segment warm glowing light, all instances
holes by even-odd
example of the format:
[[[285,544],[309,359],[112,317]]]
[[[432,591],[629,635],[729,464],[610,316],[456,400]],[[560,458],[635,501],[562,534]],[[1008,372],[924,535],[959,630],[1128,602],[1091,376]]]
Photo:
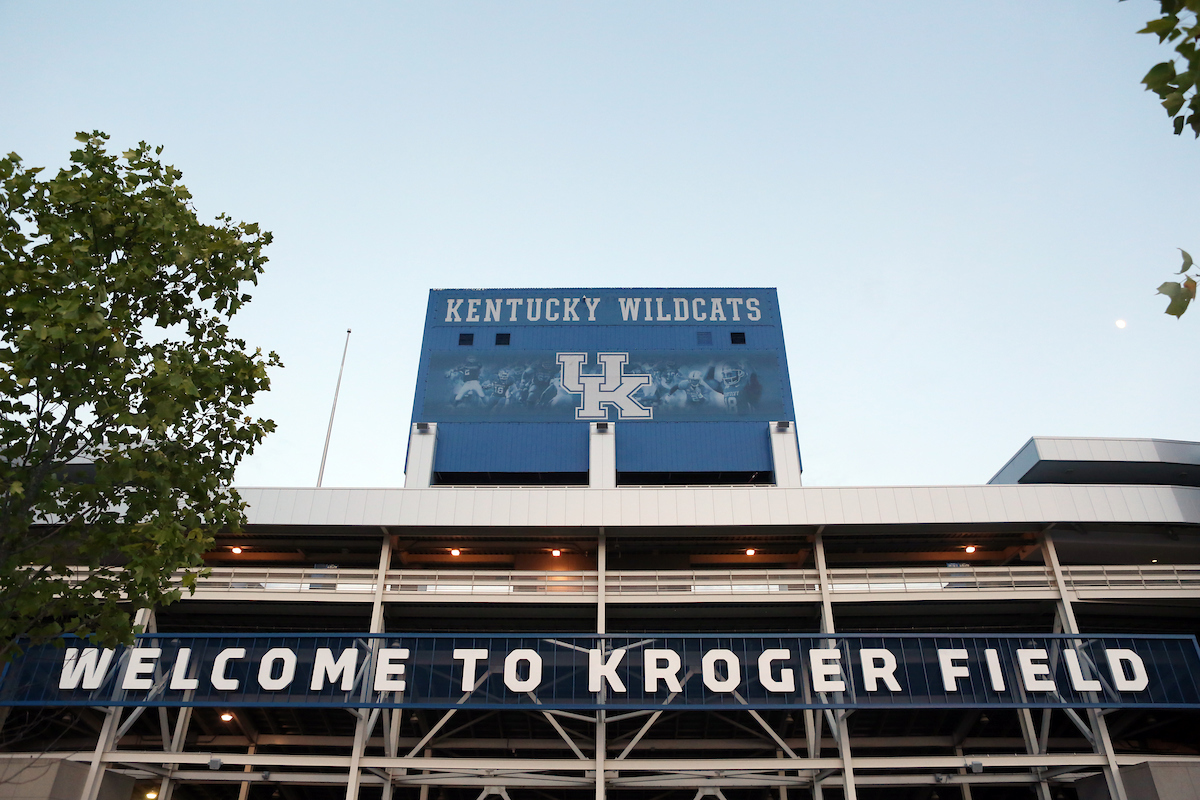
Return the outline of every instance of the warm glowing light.
[[[1118,329],[1124,329],[1127,325],[1126,321],[1122,319],[1118,319],[1115,324]]]
[[[752,549],[746,549],[745,554],[748,556],[753,556],[756,554],[756,550],[751,548]]]
[[[976,552],[977,548],[975,545],[969,545],[965,547],[965,552],[969,554]]]
[[[225,722],[233,721],[233,716],[230,712],[225,712],[220,715],[220,719]]]
[[[234,547],[230,549],[233,554],[241,554],[244,550],[240,547]]]
[[[551,552],[553,557],[557,557],[561,556],[561,550],[557,549],[553,549]]]
[[[1158,559],[1153,559],[1152,558],[1151,563],[1158,563]]]
[[[152,790],[145,793],[145,797],[149,800],[154,800],[158,797],[158,793]]]
[[[450,553],[451,555],[456,557],[461,555],[461,551],[459,549],[455,548],[451,549]]]

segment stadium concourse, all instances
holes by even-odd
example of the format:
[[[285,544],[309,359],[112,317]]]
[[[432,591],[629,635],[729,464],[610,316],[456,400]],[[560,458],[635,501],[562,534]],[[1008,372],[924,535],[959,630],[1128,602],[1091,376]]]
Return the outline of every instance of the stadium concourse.
[[[133,608],[147,631],[135,647],[106,651],[83,642],[31,650],[0,678],[0,797],[126,800],[605,798],[660,800],[799,798],[1180,798],[1200,796],[1200,444],[1154,440],[1033,438],[983,486],[809,488],[802,486],[798,436],[775,291],[767,289],[431,291],[402,489],[242,488],[250,522],[241,532],[219,532],[195,594],[164,608]]]

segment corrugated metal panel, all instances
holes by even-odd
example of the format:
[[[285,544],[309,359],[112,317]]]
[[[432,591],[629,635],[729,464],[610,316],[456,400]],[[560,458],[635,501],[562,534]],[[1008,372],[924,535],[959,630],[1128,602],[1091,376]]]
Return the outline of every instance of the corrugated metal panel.
[[[588,423],[442,423],[438,425],[435,470],[439,472],[554,472],[587,472],[589,464]]]
[[[739,472],[770,471],[772,467],[768,425],[762,422],[721,422],[717,423],[628,423],[616,425],[616,455],[618,472]]]

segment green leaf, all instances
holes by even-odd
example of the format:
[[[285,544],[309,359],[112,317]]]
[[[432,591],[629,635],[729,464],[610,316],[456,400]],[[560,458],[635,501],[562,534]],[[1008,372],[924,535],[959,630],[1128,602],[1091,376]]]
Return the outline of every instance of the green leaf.
[[[1162,104],[1169,114],[1173,117],[1178,113],[1185,103],[1185,98],[1182,92],[1176,91],[1169,94],[1163,99]]]
[[[1179,248],[1182,255],[1182,267],[1178,274],[1182,274],[1192,268],[1193,264],[1193,260],[1189,253],[1181,248]]]
[[[1164,313],[1180,318],[1187,309],[1190,303],[1192,298],[1187,296],[1185,289],[1181,284],[1170,282],[1165,282],[1158,288],[1157,293],[1165,295],[1170,298],[1170,302]]]

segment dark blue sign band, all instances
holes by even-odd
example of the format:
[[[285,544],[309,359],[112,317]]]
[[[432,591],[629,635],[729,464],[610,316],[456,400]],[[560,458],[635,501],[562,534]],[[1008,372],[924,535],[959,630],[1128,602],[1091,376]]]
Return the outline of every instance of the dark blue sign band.
[[[534,707],[549,709],[756,708],[1009,707],[1200,707],[1200,651],[1193,636],[1138,636],[858,634],[758,636],[696,635],[599,636],[593,635],[496,636],[398,634],[254,636],[140,635],[135,647],[103,650],[74,639],[31,648],[7,667],[0,682],[0,706],[253,706],[487,708]]]

